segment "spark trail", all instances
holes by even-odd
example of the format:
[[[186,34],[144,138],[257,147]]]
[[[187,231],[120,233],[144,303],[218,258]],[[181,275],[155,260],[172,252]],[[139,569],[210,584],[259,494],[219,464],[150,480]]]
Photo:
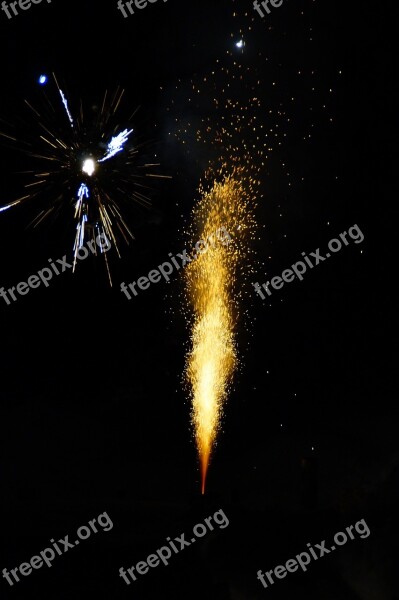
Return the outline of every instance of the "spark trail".
[[[194,227],[199,233],[192,232],[193,239],[209,239],[216,230],[225,227],[233,241],[227,245],[220,242],[213,244],[185,269],[186,295],[192,310],[189,317],[191,329],[191,348],[187,356],[186,377],[191,389],[192,409],[192,418],[201,471],[201,488],[204,495],[208,466],[220,426],[223,409],[238,361],[236,345],[236,326],[239,313],[239,294],[235,288],[240,271],[250,253],[248,242],[253,235],[255,226],[252,199],[245,182],[243,170],[236,168],[233,175],[223,177],[221,182],[215,181],[209,192],[202,191],[202,197],[194,212]]]

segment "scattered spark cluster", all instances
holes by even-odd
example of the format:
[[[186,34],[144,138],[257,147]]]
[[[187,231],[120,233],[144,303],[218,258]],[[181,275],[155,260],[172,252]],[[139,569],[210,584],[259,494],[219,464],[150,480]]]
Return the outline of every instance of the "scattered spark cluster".
[[[175,137],[184,147],[187,155],[191,160],[203,161],[198,142],[202,145],[204,154],[214,159],[223,153],[229,155],[220,146],[229,142],[235,145],[239,154],[249,151],[252,161],[258,161],[263,182],[269,177],[278,178],[287,193],[295,186],[303,185],[306,174],[290,167],[288,158],[290,145],[307,144],[312,142],[316,125],[321,124],[329,129],[334,122],[334,93],[337,82],[342,73],[340,69],[331,72],[331,85],[325,85],[326,73],[320,71],[317,64],[312,68],[301,68],[294,57],[290,57],[289,63],[282,58],[275,59],[271,48],[269,54],[255,47],[254,29],[265,29],[265,35],[273,35],[273,21],[262,23],[252,9],[241,7],[239,0],[233,0],[233,29],[230,34],[232,47],[205,73],[196,75],[187,80],[178,80],[166,110],[170,116],[168,134]],[[290,7],[298,12],[298,18],[307,46],[312,47],[313,39],[312,27],[307,27],[302,9]],[[183,95],[186,110],[181,110]]]
[[[123,128],[115,121],[124,92],[119,87],[113,95],[105,92],[101,106],[94,118],[94,122],[86,123],[82,103],[74,116],[66,96],[53,73],[56,95],[54,99],[45,94],[46,101],[42,109],[35,108],[27,99],[26,104],[35,117],[39,131],[33,140],[23,139],[32,125],[24,128],[23,134],[19,133],[14,125],[12,133],[0,132],[1,137],[14,143],[16,148],[25,152],[32,160],[32,170],[25,172],[31,179],[25,186],[26,194],[0,208],[0,213],[27,201],[35,200],[43,206],[32,224],[36,226],[49,216],[57,215],[66,209],[76,220],[76,234],[73,248],[75,265],[78,252],[88,238],[93,239],[100,234],[106,234],[116,252],[120,257],[119,238],[128,243],[134,237],[122,214],[121,205],[129,206],[129,202],[135,202],[146,208],[150,207],[148,177],[163,177],[152,170],[160,165],[152,160],[148,163],[140,153],[141,146],[130,141],[133,129]],[[47,75],[41,75],[38,81],[42,86],[47,83]],[[33,171],[33,159],[40,159],[40,167]],[[57,95],[64,110],[57,112],[56,103]]]

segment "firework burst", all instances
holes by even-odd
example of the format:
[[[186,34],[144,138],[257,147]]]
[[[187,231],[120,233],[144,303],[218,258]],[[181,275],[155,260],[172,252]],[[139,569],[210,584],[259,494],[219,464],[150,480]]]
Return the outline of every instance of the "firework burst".
[[[38,205],[38,213],[32,222],[34,227],[50,216],[58,216],[65,208],[75,221],[76,230],[73,248],[75,269],[78,251],[88,239],[93,239],[102,233],[111,241],[116,253],[120,258],[120,239],[128,244],[134,237],[123,215],[123,207],[133,202],[147,208],[151,207],[149,178],[166,177],[155,173],[159,163],[144,160],[142,152],[143,144],[139,144],[134,140],[134,128],[121,126],[116,121],[124,90],[119,88],[112,94],[106,91],[94,119],[87,124],[81,102],[75,117],[66,96],[53,73],[54,98],[43,88],[45,99],[44,107],[38,110],[29,100],[24,101],[33,116],[37,133],[31,141],[23,140],[24,133],[32,129],[32,122],[23,125],[23,134],[0,132],[0,135],[18,149],[24,151],[31,159],[40,160],[40,167],[35,170],[23,171],[29,178],[23,195],[0,208],[0,213],[33,199]],[[39,83],[44,86],[48,81],[42,76]],[[104,253],[109,275],[107,259]]]

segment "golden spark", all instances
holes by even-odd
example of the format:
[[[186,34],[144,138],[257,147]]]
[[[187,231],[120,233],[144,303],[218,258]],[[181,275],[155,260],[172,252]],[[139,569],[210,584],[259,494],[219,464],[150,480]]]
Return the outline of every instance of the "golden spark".
[[[191,347],[187,357],[186,377],[190,386],[192,403],[192,419],[200,463],[203,494],[210,458],[220,426],[223,409],[238,361],[235,336],[235,332],[239,311],[240,292],[236,290],[237,279],[245,257],[249,254],[248,241],[254,232],[253,200],[245,180],[243,169],[235,168],[232,175],[223,177],[221,182],[215,181],[207,193],[201,187],[202,197],[195,209],[191,236],[206,242],[205,248],[185,270],[186,295],[190,305]]]

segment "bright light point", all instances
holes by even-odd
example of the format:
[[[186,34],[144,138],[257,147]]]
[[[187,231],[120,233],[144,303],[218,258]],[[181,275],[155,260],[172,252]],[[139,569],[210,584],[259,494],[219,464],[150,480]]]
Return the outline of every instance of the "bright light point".
[[[243,48],[244,46],[244,41],[242,40],[238,40],[240,41],[236,42],[236,47],[239,48]]]
[[[87,158],[83,163],[82,171],[87,174],[87,175],[92,176],[96,169],[96,164],[94,160],[90,158]]]
[[[46,84],[48,79],[46,75],[45,76],[44,74],[39,77],[38,81],[40,85],[44,85]]]

